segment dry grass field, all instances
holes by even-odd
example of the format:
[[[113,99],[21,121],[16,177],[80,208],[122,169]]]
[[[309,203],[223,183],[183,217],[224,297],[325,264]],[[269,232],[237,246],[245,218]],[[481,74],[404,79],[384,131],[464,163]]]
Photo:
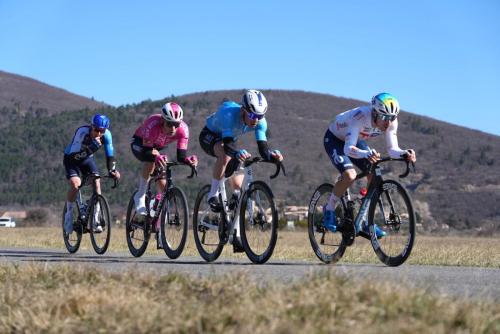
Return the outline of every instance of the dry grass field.
[[[500,268],[500,240],[496,238],[437,237],[423,236],[418,235],[412,253],[407,262],[412,264],[470,266]],[[52,228],[34,228],[2,229],[0,236],[0,247],[24,247],[49,248],[65,250],[61,230],[54,227]],[[304,259],[318,261],[311,248],[306,231],[295,232],[279,231],[279,237],[275,251],[271,259],[290,260]],[[362,238],[357,238],[355,244],[347,250],[341,262],[356,263],[380,263],[373,251],[369,242]],[[125,236],[125,229],[115,227],[112,231],[112,238],[109,251],[121,251],[128,252]],[[190,229],[186,248],[182,254],[188,256],[198,256],[191,231]],[[84,234],[81,249],[93,250],[88,236]],[[164,255],[163,250],[156,250],[152,241],[146,254]],[[222,256],[244,258],[244,255],[236,255],[229,251],[231,247],[226,247]]]
[[[357,283],[329,274],[317,275],[293,284],[270,282],[264,284],[254,282],[239,274],[216,278],[196,278],[175,274],[161,276],[134,272],[115,274],[95,269],[71,268],[67,266],[49,267],[41,265],[0,265],[0,333],[233,333],[333,333],[351,333],[354,327],[358,333],[500,333],[500,305],[450,299],[429,294],[425,292],[387,284]]]

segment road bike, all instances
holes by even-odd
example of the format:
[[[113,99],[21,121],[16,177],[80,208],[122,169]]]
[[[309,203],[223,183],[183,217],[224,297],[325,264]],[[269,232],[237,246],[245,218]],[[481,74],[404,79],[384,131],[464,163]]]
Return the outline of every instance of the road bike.
[[[66,203],[64,206],[62,220],[63,239],[68,252],[74,253],[79,249],[83,233],[90,233],[90,237],[92,245],[96,253],[101,254],[105,253],[109,245],[111,234],[111,222],[109,206],[105,197],[101,194],[97,194],[95,181],[100,178],[112,178],[114,181],[113,190],[117,185],[117,179],[110,176],[102,176],[92,174],[84,176],[81,184],[78,189],[75,205],[73,207],[73,229],[72,233],[66,233],[64,226],[64,222],[67,209]],[[92,193],[86,201],[82,193],[82,188],[92,185]]]
[[[340,198],[340,204],[336,209],[336,231],[332,232],[323,226],[323,209],[327,204],[334,185],[324,183],[316,189],[310,201],[308,211],[308,233],[312,248],[319,259],[326,263],[334,263],[341,259],[347,247],[352,245],[356,236],[361,236],[370,240],[373,249],[380,260],[388,266],[398,266],[404,263],[410,255],[415,239],[415,215],[411,199],[404,186],[395,180],[383,179],[380,164],[385,162],[402,161],[406,162],[406,171],[398,177],[403,178],[409,175],[410,169],[410,163],[404,159],[383,158],[370,166],[369,170],[356,176],[356,181],[372,173],[373,178],[364,197],[360,198],[351,197],[349,190]],[[385,236],[377,238],[375,231],[375,224],[380,229],[385,232]],[[362,224],[368,224],[368,233],[364,231]]]
[[[175,162],[166,162],[166,168],[156,167],[149,180],[145,196],[146,212],[146,216],[141,220],[137,219],[134,197],[137,191],[132,194],[128,206],[126,218],[126,238],[128,247],[130,252],[134,257],[141,257],[147,248],[150,239],[151,233],[155,233],[157,244],[157,248],[162,248],[167,256],[172,259],[178,258],[181,254],[184,248],[187,236],[188,224],[189,217],[188,212],[188,206],[185,194],[180,188],[174,185],[172,177],[172,167],[179,166],[186,166],[191,168],[191,174],[187,177],[192,179],[197,172],[195,167],[183,163]],[[166,180],[166,186],[161,194],[156,195],[155,184],[161,180]]]
[[[277,240],[278,214],[274,200],[274,196],[269,186],[261,180],[253,181],[252,165],[261,162],[276,164],[276,172],[269,177],[274,180],[279,174],[281,170],[286,177],[286,173],[282,163],[270,161],[256,157],[243,161],[244,177],[240,196],[228,199],[225,188],[226,177],[219,191],[219,202],[221,206],[220,212],[214,212],[209,205],[207,196],[210,190],[210,185],[205,185],[198,194],[195,203],[193,215],[193,229],[196,246],[201,257],[208,262],[215,261],[220,255],[224,247],[228,242],[232,244],[239,243],[237,232],[237,223],[239,226],[241,245],[249,259],[254,263],[263,264],[272,256]]]

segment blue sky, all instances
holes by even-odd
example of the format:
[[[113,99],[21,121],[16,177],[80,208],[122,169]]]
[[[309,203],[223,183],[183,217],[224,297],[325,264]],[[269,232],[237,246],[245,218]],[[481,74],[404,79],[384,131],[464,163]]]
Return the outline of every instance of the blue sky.
[[[376,92],[387,91],[397,96],[404,110],[495,134],[500,135],[500,112],[496,110],[500,89],[500,1],[493,0],[415,1],[285,1],[269,0],[239,1],[235,0],[203,1],[115,1],[0,0],[0,69],[34,78],[43,82],[114,105],[119,105],[207,90],[251,88],[293,89],[324,93],[368,101]]]

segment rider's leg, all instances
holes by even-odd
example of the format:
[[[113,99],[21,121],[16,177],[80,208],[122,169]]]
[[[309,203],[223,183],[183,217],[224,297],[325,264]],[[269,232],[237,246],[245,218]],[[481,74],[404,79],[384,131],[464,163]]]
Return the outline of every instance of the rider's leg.
[[[147,190],[147,186],[149,179],[150,175],[154,170],[154,166],[155,166],[154,162],[144,161],[142,167],[139,177],[139,183],[138,190],[135,196],[134,195],[134,199],[136,206],[136,212],[141,215],[146,215],[145,204],[145,194]]]
[[[220,184],[223,181],[225,169],[227,165],[232,158],[224,153],[223,143],[219,141],[213,145],[213,150],[217,159],[213,169],[212,179],[210,193],[209,191],[208,197],[209,199],[218,195]]]
[[[336,207],[340,198],[354,182],[357,175],[356,170],[352,169],[347,169],[341,174],[341,178],[335,183],[333,192],[331,195],[327,205],[327,210],[335,210]]]
[[[73,229],[73,209],[76,199],[76,197],[81,181],[80,177],[76,176],[71,176],[68,180],[69,187],[67,195],[66,208],[66,213],[64,219],[65,222],[64,227],[66,233],[72,233]]]

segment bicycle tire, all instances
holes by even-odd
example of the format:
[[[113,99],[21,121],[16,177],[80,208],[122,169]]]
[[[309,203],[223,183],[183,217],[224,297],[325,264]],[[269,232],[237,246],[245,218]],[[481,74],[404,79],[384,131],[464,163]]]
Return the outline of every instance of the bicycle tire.
[[[333,189],[333,184],[324,183],[317,188],[314,192],[309,203],[308,210],[308,233],[311,246],[318,259],[327,264],[338,262],[343,256],[347,246],[341,231],[332,232],[323,227],[322,218],[323,220],[323,208],[326,204]],[[342,211],[342,206],[339,205],[336,211]]]
[[[371,244],[380,261],[389,266],[398,266],[404,263],[410,255],[412,250],[415,238],[415,215],[411,199],[405,188],[399,182],[392,180],[384,180],[375,194],[371,201],[368,214]],[[374,223],[387,234],[379,239],[375,236]],[[388,216],[386,208],[391,209]]]
[[[173,187],[168,192],[159,218],[160,222],[161,237],[163,249],[168,257],[172,259],[178,258],[182,253],[186,243],[189,217],[188,212],[188,206],[186,197],[183,191],[177,187]],[[168,239],[174,234],[175,230],[179,231],[181,228],[180,238],[178,243],[177,247],[171,247],[176,244]],[[172,217],[169,209],[175,205],[174,217]],[[178,206],[180,204],[181,208],[178,211]],[[179,222],[180,218],[183,220]]]
[[[135,221],[135,205],[134,196],[137,192],[134,192],[129,201],[126,218],[126,238],[128,247],[131,254],[135,257],[139,257],[143,255],[147,248],[149,241],[151,233],[151,227],[147,216],[142,224]],[[142,233],[142,238],[135,239],[135,232]],[[133,243],[138,240],[138,247]]]
[[[105,197],[101,195],[97,194],[93,199],[91,203],[90,214],[88,218],[92,222],[94,218],[94,211],[97,203],[99,203],[100,210],[99,217],[99,222],[103,230],[103,231],[98,233],[94,230],[94,226],[90,226],[90,236],[92,245],[94,249],[97,254],[104,254],[107,250],[110,242],[111,234],[111,224],[110,211],[109,206]],[[102,241],[99,239],[104,239]]]
[[[81,224],[78,224],[79,210],[75,202],[74,208],[76,211],[76,221],[75,218],[75,214],[73,214],[73,231],[70,235],[65,232],[64,225],[65,216],[67,208],[65,203],[63,210],[62,217],[62,230],[63,238],[65,246],[69,253],[73,253],[77,252],[80,246],[83,232]]]
[[[272,255],[277,241],[278,213],[275,205],[273,193],[267,184],[262,181],[256,181],[251,183],[243,195],[242,200],[242,204],[240,208],[240,217],[239,222],[240,226],[241,242],[244,250],[247,256],[253,263],[260,264],[267,262]],[[254,210],[257,205],[251,204],[252,208],[248,208],[249,203],[255,203],[258,201],[257,207],[258,209],[256,216]],[[258,193],[260,193],[266,198],[264,203]],[[247,217],[247,209],[251,210],[251,217]],[[269,203],[269,207],[263,208],[261,204]],[[271,209],[271,214],[267,215],[268,209]],[[265,237],[264,232],[270,236]],[[258,247],[260,243],[263,247]],[[271,221],[267,221],[270,217]]]
[[[195,244],[200,255],[206,262],[213,262],[219,257],[223,249],[224,245],[220,240],[219,229],[211,229],[200,222],[207,223],[215,227],[215,223],[220,224],[222,221],[220,214],[212,213],[207,202],[207,196],[210,190],[210,185],[205,185],[199,192],[196,199],[193,212],[193,229]],[[202,217],[200,214],[200,208],[202,208]],[[210,240],[206,241],[207,237],[207,233]]]

